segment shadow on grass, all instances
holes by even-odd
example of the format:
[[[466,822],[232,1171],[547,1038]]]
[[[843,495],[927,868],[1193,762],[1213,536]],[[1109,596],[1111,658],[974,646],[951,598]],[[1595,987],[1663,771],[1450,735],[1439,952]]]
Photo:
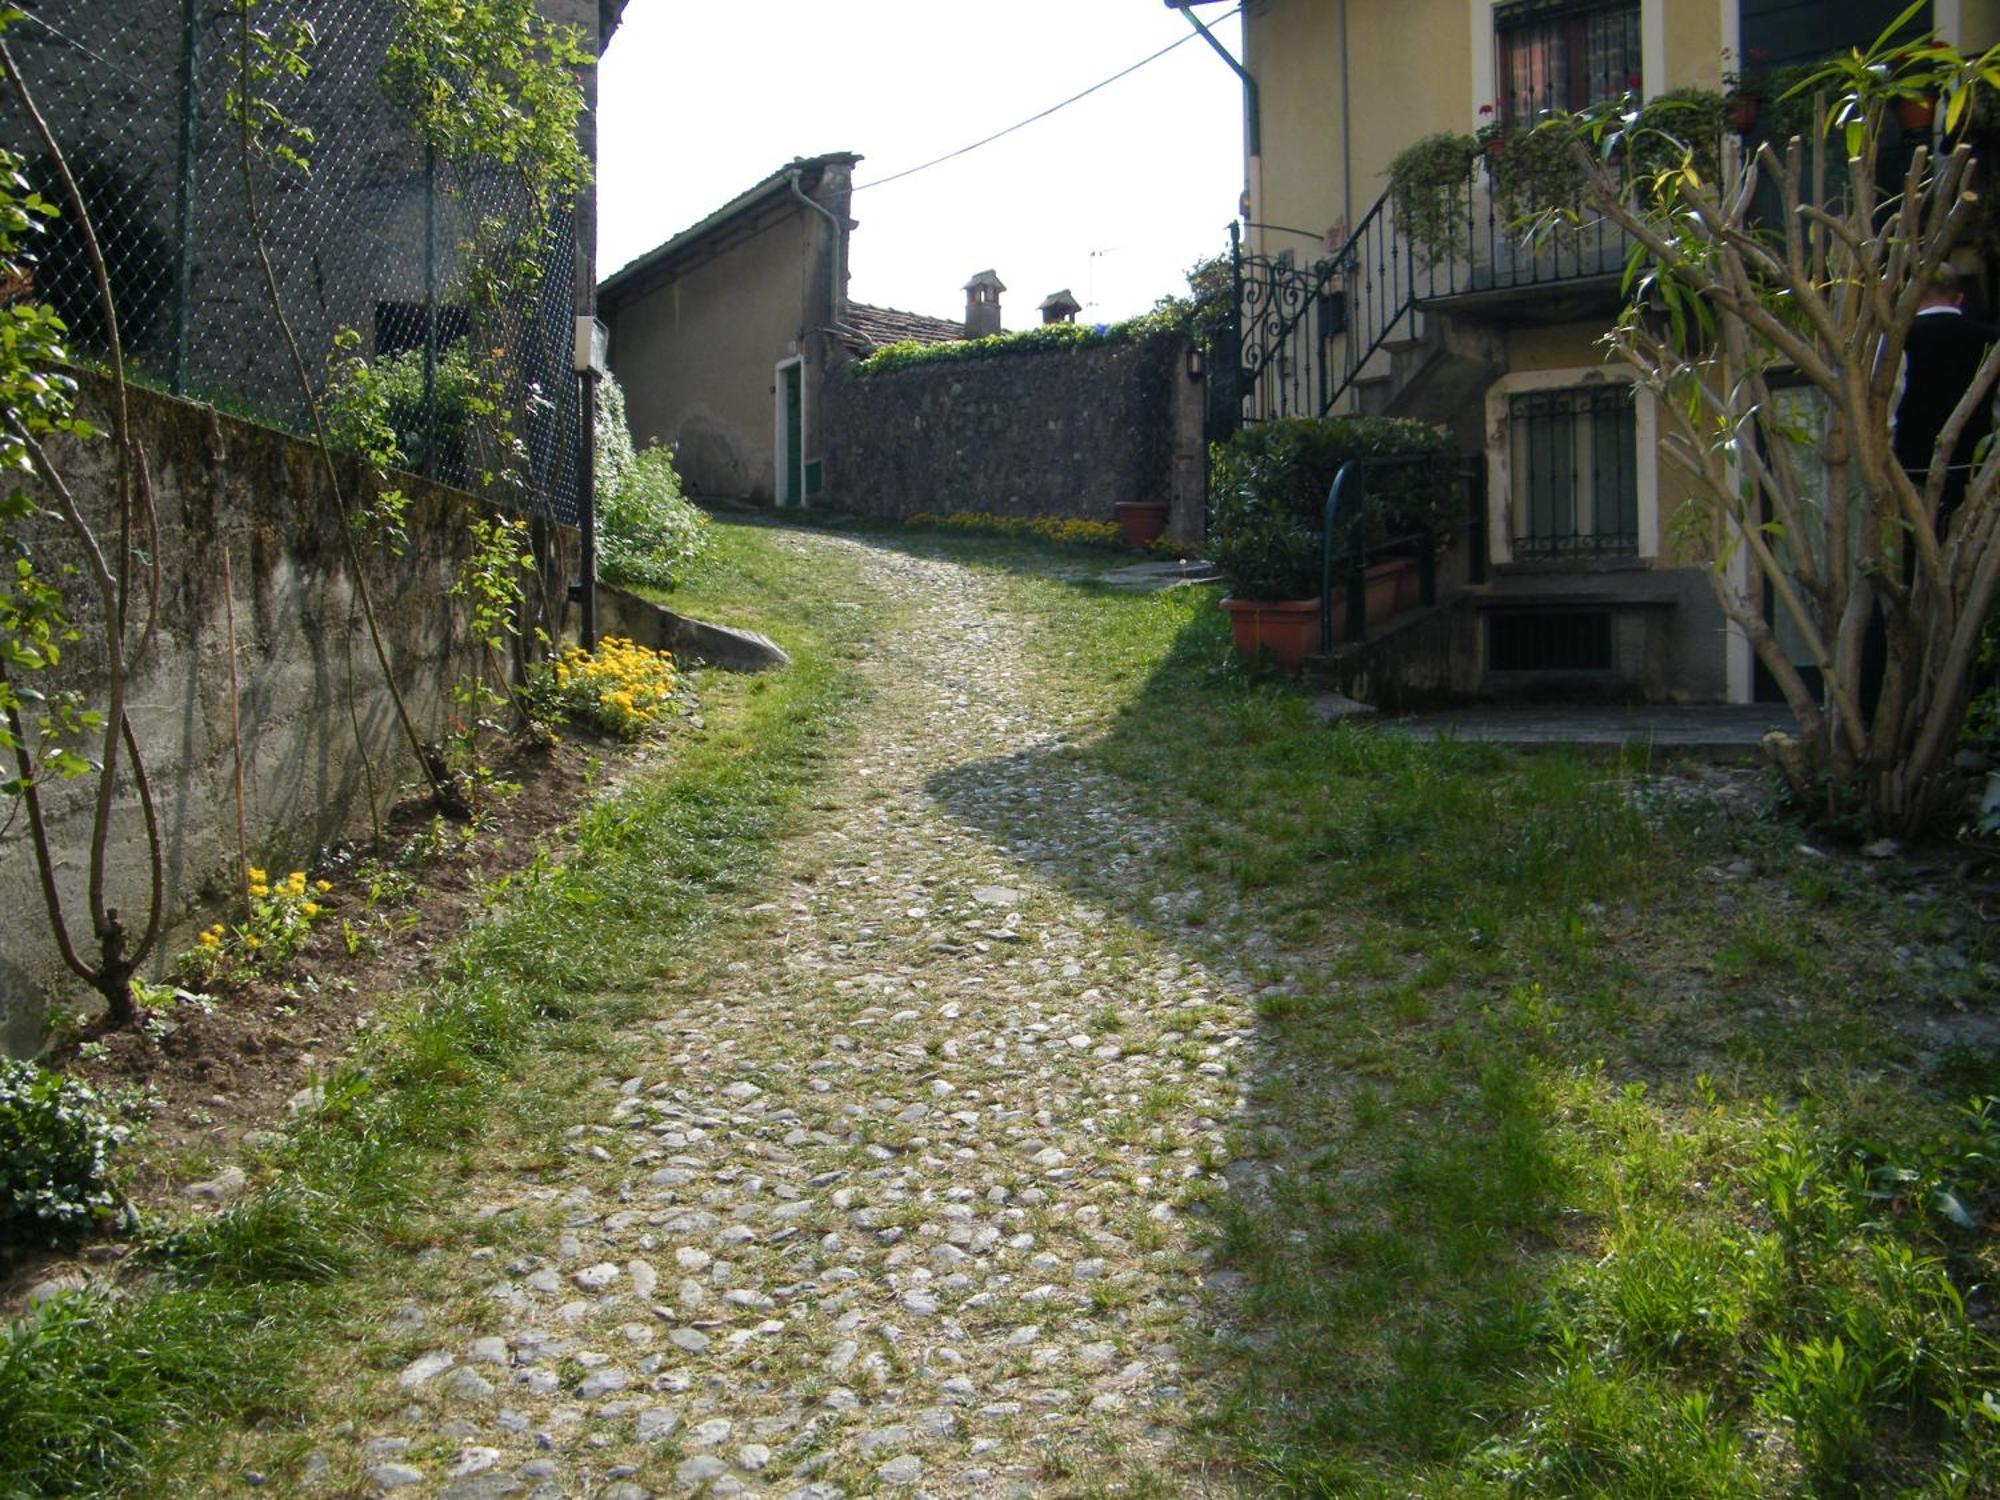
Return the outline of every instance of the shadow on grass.
[[[1239,1082],[1253,1102],[1232,1169],[1195,1194],[1217,1256],[1243,1289],[1203,1318],[1226,1329],[1209,1350],[1208,1438],[1260,1494],[1834,1495],[1929,1484],[1928,1494],[1985,1493],[2000,1466],[1982,1404],[2000,1377],[1977,1286],[2000,1268],[1981,1222],[1996,1202],[1991,1112],[1963,1111],[1962,1058],[1921,1060],[1876,1021],[1875,1002],[1909,985],[1883,940],[1896,905],[1860,878],[1805,865],[1786,830],[1734,822],[1714,801],[1601,761],[1321,727],[1302,693],[1233,668],[1220,617],[1200,598],[1182,605],[1097,603],[1134,614],[1119,630],[1153,667],[1101,736],[957,767],[929,784],[938,803],[1041,871],[1224,976],[1258,1018]],[[964,556],[955,536],[924,555]]]

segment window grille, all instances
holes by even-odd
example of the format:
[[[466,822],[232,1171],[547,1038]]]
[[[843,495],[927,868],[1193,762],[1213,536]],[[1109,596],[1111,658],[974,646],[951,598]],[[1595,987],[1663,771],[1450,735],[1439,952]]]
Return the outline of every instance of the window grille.
[[[1488,670],[1495,672],[1606,672],[1614,667],[1612,614],[1605,610],[1502,611],[1489,617],[1488,642]]]
[[[1508,413],[1515,556],[1524,557],[1588,554],[1636,554],[1638,549],[1637,452],[1631,387],[1620,385],[1520,394],[1510,400]]]
[[[1535,0],[1520,0],[1496,8],[1495,16],[1503,93],[1502,110],[1509,120],[1527,120],[1546,110],[1577,110],[1640,88],[1642,77],[1640,6],[1632,0],[1596,0],[1592,3],[1539,3]]]

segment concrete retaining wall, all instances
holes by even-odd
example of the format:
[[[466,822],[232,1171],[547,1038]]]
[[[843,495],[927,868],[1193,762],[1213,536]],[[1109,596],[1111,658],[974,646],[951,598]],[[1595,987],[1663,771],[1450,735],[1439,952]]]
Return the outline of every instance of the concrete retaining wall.
[[[131,718],[149,764],[165,834],[168,913],[182,917],[203,895],[229,888],[235,855],[235,815],[222,550],[230,553],[249,844],[255,863],[296,868],[327,842],[368,827],[370,792],[383,809],[417,774],[355,608],[355,594],[317,450],[282,434],[146,391],[132,392],[133,431],[149,456],[161,530],[162,597],[158,639],[131,689]],[[466,550],[466,521],[480,503],[461,493],[407,477],[409,546],[399,559],[378,548],[368,552],[369,579],[398,679],[424,736],[439,738],[448,718],[450,684],[471,665],[449,584]],[[16,816],[0,835],[0,1046],[19,1053],[37,1046],[49,994],[83,995],[63,969],[47,929],[23,817]],[[95,779],[50,785],[44,802],[78,941],[90,938],[82,901]],[[55,460],[107,544],[115,539],[111,440],[55,445]],[[111,840],[112,902],[131,918],[144,907],[146,861],[137,808],[129,785],[122,788]],[[78,687],[101,703],[102,655],[94,640],[95,595],[78,579],[64,589],[83,637],[37,688]],[[40,521],[34,537],[44,561],[75,561],[66,541]],[[558,535],[553,576],[574,576],[573,536]],[[85,391],[84,415],[108,431],[102,386]],[[342,481],[351,494],[362,476],[347,466]]]
[[[1112,521],[1116,502],[1136,500],[1168,501],[1170,536],[1193,543],[1201,537],[1204,492],[1203,385],[1187,377],[1184,339],[1161,333],[1132,342],[927,364],[867,376],[845,371],[829,380],[824,399],[826,502],[843,511],[892,518],[963,511]]]

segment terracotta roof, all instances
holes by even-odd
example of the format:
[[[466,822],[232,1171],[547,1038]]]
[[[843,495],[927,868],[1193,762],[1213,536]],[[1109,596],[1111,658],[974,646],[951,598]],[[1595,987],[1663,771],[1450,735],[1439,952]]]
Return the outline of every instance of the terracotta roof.
[[[850,302],[846,308],[845,329],[861,336],[865,346],[854,339],[848,342],[863,354],[876,347],[908,341],[927,345],[961,341],[966,337],[963,324],[952,320]]]

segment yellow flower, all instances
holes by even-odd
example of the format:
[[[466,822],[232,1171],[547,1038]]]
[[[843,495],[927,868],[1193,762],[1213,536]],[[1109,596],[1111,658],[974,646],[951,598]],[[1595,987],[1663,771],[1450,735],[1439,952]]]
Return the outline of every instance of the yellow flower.
[[[323,879],[313,882],[314,889],[323,894],[331,891],[332,887],[330,882]]]
[[[261,882],[255,882],[249,888],[250,897],[262,899],[270,895],[270,886]]]
[[[250,867],[247,872],[248,880],[253,883],[261,883],[267,881],[267,872],[256,867]]]
[[[309,919],[317,916],[322,909],[315,903],[308,901],[301,904],[299,908],[301,914]]]
[[[260,938],[254,934],[246,934],[244,938],[245,947],[251,951],[256,951],[262,946]]]
[[[214,931],[204,931],[199,936],[198,941],[202,947],[213,949],[219,946],[219,938]]]

